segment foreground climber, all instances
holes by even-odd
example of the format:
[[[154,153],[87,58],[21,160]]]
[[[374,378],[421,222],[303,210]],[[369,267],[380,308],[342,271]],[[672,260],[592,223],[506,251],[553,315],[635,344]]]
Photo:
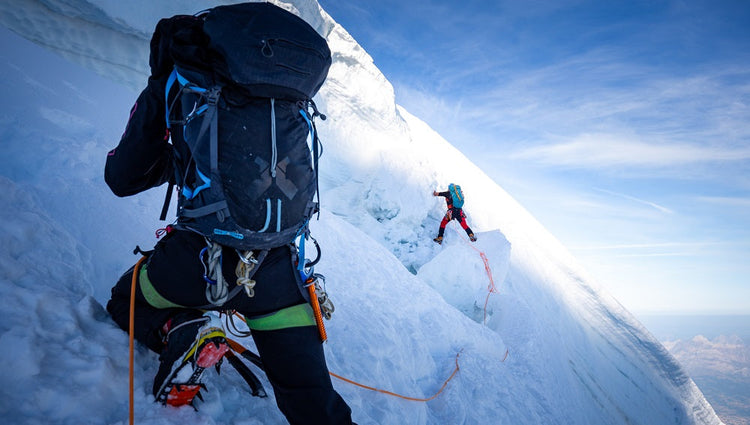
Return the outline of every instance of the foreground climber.
[[[131,110],[128,124],[117,147],[108,153],[104,180],[117,196],[130,196],[165,183],[178,186],[177,218],[141,265],[126,272],[115,285],[106,308],[120,328],[129,330],[131,282],[135,282],[134,334],[137,341],[159,354],[160,364],[152,389],[157,401],[174,406],[191,405],[204,386],[204,373],[220,362],[228,349],[226,335],[216,312],[237,312],[245,317],[275,395],[277,405],[290,424],[351,424],[351,409],[332,386],[308,293],[304,287],[308,263],[298,252],[295,239],[308,239],[308,221],[318,207],[314,200],[317,178],[317,138],[313,118],[320,116],[311,99],[324,82],[332,59],[326,41],[300,18],[269,3],[248,3],[217,7],[197,16],[179,15],[159,21],[151,41],[151,76]],[[316,146],[311,156],[308,135]]]

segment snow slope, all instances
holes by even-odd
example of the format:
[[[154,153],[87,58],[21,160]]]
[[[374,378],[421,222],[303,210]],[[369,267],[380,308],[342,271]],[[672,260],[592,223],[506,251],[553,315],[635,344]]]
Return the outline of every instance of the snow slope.
[[[503,190],[424,123],[396,105],[392,87],[355,40],[312,0],[278,4],[301,15],[328,39],[335,58],[328,80],[315,101],[330,118],[318,125],[325,148],[321,164],[322,217],[311,229],[325,250],[317,270],[327,276],[328,288],[336,306],[326,347],[330,370],[369,385],[415,397],[432,397],[454,369],[457,353],[460,370],[436,400],[425,403],[403,400],[333,380],[360,424],[536,423],[555,424],[716,424],[721,423],[694,383],[669,353],[625,310],[588,278],[567,251]],[[2,29],[1,86],[8,99],[0,116],[0,141],[6,154],[0,157],[0,229],[0,343],[0,360],[8,366],[0,378],[0,417],[12,423],[125,423],[127,419],[127,336],[114,325],[102,307],[116,278],[136,260],[129,253],[136,244],[150,248],[163,196],[161,188],[123,200],[112,196],[101,179],[106,151],[117,143],[129,109],[147,75],[148,39],[159,17],[200,11],[208,1],[145,1],[27,0],[0,4],[0,22],[36,45]],[[208,382],[210,390],[199,410],[163,408],[150,402],[151,379],[156,370],[156,356],[141,347],[136,354],[136,422],[146,424],[208,423],[255,424],[285,423],[272,399],[251,398],[240,378],[228,368]],[[461,184],[467,197],[465,212],[480,241],[471,245],[451,223],[442,247],[431,242],[444,209],[443,200],[430,194],[453,181]],[[36,46],[61,54],[68,62]]]

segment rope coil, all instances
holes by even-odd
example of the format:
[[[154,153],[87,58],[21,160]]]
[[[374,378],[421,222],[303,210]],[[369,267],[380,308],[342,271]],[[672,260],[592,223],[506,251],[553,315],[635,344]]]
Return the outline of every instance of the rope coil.
[[[236,278],[236,284],[242,286],[247,296],[251,298],[255,296],[254,289],[256,281],[250,278],[251,272],[260,264],[254,256],[252,251],[237,251],[240,260],[237,264],[235,271]]]
[[[206,298],[210,304],[221,306],[227,301],[229,293],[228,285],[223,276],[221,264],[222,248],[220,244],[210,241],[206,239],[207,245],[200,253],[200,259],[204,267],[204,278],[208,284],[206,285],[205,294]],[[207,260],[203,262],[204,254],[207,254]]]

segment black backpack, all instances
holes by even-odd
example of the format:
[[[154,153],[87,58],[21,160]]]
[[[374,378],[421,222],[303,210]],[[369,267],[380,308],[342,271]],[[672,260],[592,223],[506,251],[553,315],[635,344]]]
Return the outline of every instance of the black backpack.
[[[172,36],[169,52],[174,65],[165,93],[167,104],[166,119],[175,149],[175,178],[179,193],[176,227],[198,232],[213,242],[241,250],[265,250],[287,244],[306,232],[309,220],[318,209],[316,201],[319,147],[314,117],[321,116],[312,100],[326,78],[331,62],[331,54],[325,39],[301,18],[269,3],[244,3],[213,8],[182,25]],[[169,194],[162,215],[164,219],[169,201]]]

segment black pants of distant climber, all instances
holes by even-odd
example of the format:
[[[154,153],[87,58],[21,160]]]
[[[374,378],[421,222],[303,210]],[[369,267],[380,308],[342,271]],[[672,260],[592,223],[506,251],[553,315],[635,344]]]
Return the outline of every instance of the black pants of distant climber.
[[[448,223],[452,219],[458,221],[461,226],[469,236],[473,235],[472,229],[468,226],[465,215],[461,208],[448,209],[445,215],[440,224],[438,235],[438,237],[442,238],[444,234],[445,229]]]
[[[252,334],[268,378],[273,387],[277,405],[291,424],[351,424],[351,409],[337,392],[333,389],[317,327],[313,326],[300,326],[268,331],[254,330]],[[204,273],[199,257],[201,249],[206,246],[202,236],[187,231],[174,231],[158,244],[146,264],[148,277],[156,291],[167,300],[183,306],[206,305]],[[287,247],[272,249],[252,279],[257,281],[254,298],[247,297],[243,291],[224,305],[220,310],[234,310],[247,317],[252,317],[272,313],[281,309],[307,302],[300,291],[298,274],[292,263],[291,250]],[[134,334],[136,339],[157,353],[162,349],[161,328],[175,314],[193,310],[197,317],[203,313],[199,310],[180,308],[155,308],[147,301],[139,283],[136,288],[136,297]],[[107,309],[116,323],[124,330],[128,332],[130,295],[132,276],[132,269],[123,275],[112,290],[112,296],[107,305]],[[233,276],[238,256],[231,250],[226,250],[222,266],[225,276]]]

